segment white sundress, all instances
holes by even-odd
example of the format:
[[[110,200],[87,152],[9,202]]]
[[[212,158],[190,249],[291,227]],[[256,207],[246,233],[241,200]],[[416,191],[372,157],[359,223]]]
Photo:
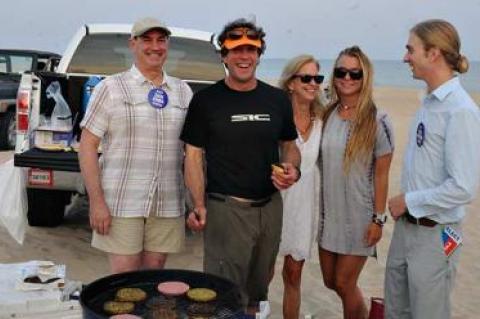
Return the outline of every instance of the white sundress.
[[[309,259],[311,250],[317,236],[317,229],[319,212],[320,178],[319,168],[317,163],[319,151],[322,127],[320,119],[315,119],[312,128],[310,135],[305,142],[299,133],[296,143],[301,153],[301,179],[296,183],[286,190],[281,191],[283,202],[283,225],[280,245],[279,254],[284,256],[290,255],[297,261]]]

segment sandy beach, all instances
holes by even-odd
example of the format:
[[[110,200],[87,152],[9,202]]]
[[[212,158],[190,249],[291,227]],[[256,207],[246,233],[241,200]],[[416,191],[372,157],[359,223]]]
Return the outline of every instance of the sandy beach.
[[[28,228],[24,245],[20,246],[10,237],[5,229],[0,226],[0,263],[22,262],[34,259],[49,260],[67,265],[67,278],[87,283],[108,274],[108,267],[106,255],[90,247],[91,232],[88,225],[87,210],[84,202],[80,200],[71,208],[64,224],[56,228]],[[476,200],[468,206],[468,212],[464,225],[464,245],[453,295],[453,319],[475,319],[480,317],[477,300],[480,296],[480,264],[476,263],[480,258],[480,221],[480,199],[477,195]],[[390,176],[390,184],[389,197],[398,193],[401,166],[407,137],[407,131],[411,118],[419,104],[420,90],[393,88],[375,88],[375,98],[378,106],[389,114],[394,125],[396,148]],[[313,258],[305,264],[302,282],[302,314],[312,314],[315,318],[330,319],[342,317],[341,305],[337,296],[323,286],[318,260],[316,251]],[[379,259],[370,258],[359,280],[366,298],[383,295],[383,284],[386,256],[393,228],[393,221],[390,219],[384,229],[383,238],[378,247]],[[186,252],[170,256],[167,263],[167,268],[175,268],[201,270],[203,251],[201,233],[188,236]],[[281,311],[283,288],[281,273],[283,258],[277,258],[276,273],[271,287],[269,299],[273,310],[271,318],[281,318]],[[12,152],[0,152],[0,163],[12,157]],[[480,104],[480,93],[474,95],[475,100]]]

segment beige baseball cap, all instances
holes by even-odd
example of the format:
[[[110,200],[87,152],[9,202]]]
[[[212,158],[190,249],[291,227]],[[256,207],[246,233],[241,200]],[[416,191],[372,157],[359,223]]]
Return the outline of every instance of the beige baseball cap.
[[[168,36],[170,36],[171,32],[164,23],[155,18],[151,17],[147,17],[136,21],[132,28],[131,32],[131,36],[132,38],[140,36],[152,29],[161,29]]]

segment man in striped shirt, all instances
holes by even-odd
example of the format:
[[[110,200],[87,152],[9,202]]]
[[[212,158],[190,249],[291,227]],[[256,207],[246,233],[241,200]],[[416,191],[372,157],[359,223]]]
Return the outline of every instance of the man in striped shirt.
[[[184,188],[182,172],[183,152],[184,144],[178,139],[192,94],[190,87],[179,79],[167,75],[163,68],[168,53],[170,30],[161,22],[153,18],[143,18],[133,25],[129,45],[134,57],[134,64],[128,71],[107,77],[96,87],[81,125],[83,129],[79,156],[81,169],[90,200],[90,223],[93,230],[92,246],[108,253],[111,271],[115,273],[145,268],[162,268],[168,253],[181,251],[184,244]],[[97,151],[101,142],[102,154],[100,161]]]

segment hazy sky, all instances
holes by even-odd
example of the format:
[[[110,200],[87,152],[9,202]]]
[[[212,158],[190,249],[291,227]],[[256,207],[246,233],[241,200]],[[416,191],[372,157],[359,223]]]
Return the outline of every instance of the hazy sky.
[[[288,58],[300,53],[310,53],[319,58],[333,58],[342,48],[355,44],[360,45],[372,59],[399,59],[403,56],[409,28],[421,20],[432,18],[447,19],[457,27],[462,39],[462,52],[471,60],[480,60],[480,39],[479,35],[480,0],[281,0],[245,0],[241,1],[215,0],[16,0],[2,0],[2,17],[0,21],[0,48],[27,48],[49,50],[62,53],[70,38],[81,25],[87,23],[131,23],[140,17],[154,16],[163,20],[171,26],[199,29],[218,33],[225,23],[239,17],[255,17],[258,24],[264,27],[267,34],[267,58]]]

